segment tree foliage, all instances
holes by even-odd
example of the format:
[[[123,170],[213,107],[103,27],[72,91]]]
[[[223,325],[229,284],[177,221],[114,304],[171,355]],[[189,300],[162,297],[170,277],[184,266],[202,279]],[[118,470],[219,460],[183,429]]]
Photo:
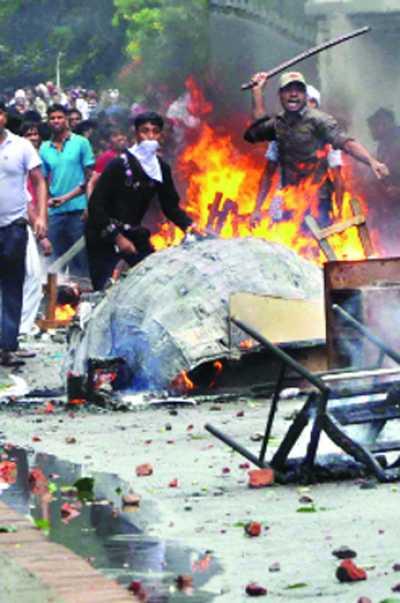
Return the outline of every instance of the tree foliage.
[[[97,86],[106,82],[111,83],[124,64],[129,61],[130,92],[138,94],[149,81],[180,86],[189,73],[201,76],[208,59],[208,0],[90,0],[86,2],[79,0],[0,0],[0,82],[3,88],[8,86],[13,88],[55,78],[57,56],[60,56],[62,80],[63,85],[80,83],[86,86]]]
[[[35,83],[48,79],[54,79],[57,56],[61,52],[62,82],[68,84],[80,82],[88,86],[94,86],[107,78],[123,63],[124,26],[112,27],[114,8],[111,0],[96,0],[95,7],[91,1],[85,3],[80,0],[0,0],[0,79],[2,86],[12,87]]]
[[[204,75],[204,70],[208,60],[208,0],[114,0],[115,10],[114,25],[119,26],[124,22],[126,29],[126,55],[131,58],[135,65],[131,83],[136,93],[150,81],[179,87],[190,73],[199,76]]]

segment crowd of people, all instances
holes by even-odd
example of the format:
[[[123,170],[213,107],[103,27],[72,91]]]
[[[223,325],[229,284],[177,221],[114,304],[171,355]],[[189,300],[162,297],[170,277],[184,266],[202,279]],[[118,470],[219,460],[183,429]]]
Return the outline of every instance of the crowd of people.
[[[120,104],[118,91],[110,90],[98,100],[96,92],[76,89],[61,93],[49,82],[36,87],[18,90],[0,102],[0,278],[2,298],[0,361],[3,365],[14,366],[21,362],[17,354],[19,333],[29,331],[36,317],[41,297],[42,270],[39,255],[48,256],[51,263],[61,258],[75,245],[78,252],[68,259],[68,269],[76,278],[90,275],[94,289],[104,289],[118,263],[122,260],[131,267],[154,250],[150,241],[150,231],[141,224],[153,198],[157,195],[164,215],[184,231],[195,228],[190,218],[179,206],[179,198],[168,163],[160,157],[160,141],[163,135],[164,119],[155,111],[148,111],[136,104],[129,108]]]

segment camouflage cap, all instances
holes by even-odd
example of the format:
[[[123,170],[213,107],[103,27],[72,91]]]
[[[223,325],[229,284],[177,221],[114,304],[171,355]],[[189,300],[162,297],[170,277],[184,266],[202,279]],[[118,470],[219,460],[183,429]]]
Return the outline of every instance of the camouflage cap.
[[[302,73],[298,72],[287,72],[283,73],[280,79],[279,89],[282,89],[294,82],[301,83],[305,87],[307,86],[306,81]]]

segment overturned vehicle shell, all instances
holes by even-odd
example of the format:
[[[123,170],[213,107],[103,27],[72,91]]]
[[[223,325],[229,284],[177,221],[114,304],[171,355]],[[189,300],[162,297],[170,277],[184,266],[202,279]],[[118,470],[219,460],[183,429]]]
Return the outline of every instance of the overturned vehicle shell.
[[[123,358],[133,374],[132,388],[167,388],[174,378],[183,371],[189,371],[208,361],[231,356],[232,351],[229,340],[229,298],[233,293],[242,292],[265,294],[291,299],[298,298],[320,298],[322,294],[322,275],[320,269],[284,246],[255,238],[227,239],[208,239],[167,249],[148,257],[110,290],[95,308],[82,331],[72,335],[69,353],[69,369],[82,375],[87,371],[88,359]]]

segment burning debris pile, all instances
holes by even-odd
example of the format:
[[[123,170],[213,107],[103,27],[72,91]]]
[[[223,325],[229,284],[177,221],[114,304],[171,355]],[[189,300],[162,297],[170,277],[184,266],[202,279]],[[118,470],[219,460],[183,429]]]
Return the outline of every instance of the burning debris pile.
[[[319,268],[298,256],[286,247],[254,238],[230,239],[209,239],[170,248],[150,256],[129,272],[127,277],[112,288],[94,310],[83,331],[72,335],[69,353],[69,370],[76,374],[86,375],[89,359],[123,358],[132,375],[130,385],[132,389],[157,389],[168,388],[176,377],[208,361],[229,357],[232,352],[241,353],[241,348],[230,350],[228,331],[228,305],[230,295],[241,291],[271,295],[286,298],[317,298],[322,296],[322,276]]]
[[[262,205],[258,220],[254,215],[257,197],[259,193],[261,176],[266,166],[265,146],[255,150],[242,140],[247,119],[245,115],[228,115],[221,121],[199,86],[193,79],[189,78],[186,86],[185,105],[179,109],[181,117],[177,122],[176,114],[171,115],[174,126],[181,133],[176,142],[178,151],[175,163],[175,171],[181,190],[185,191],[183,206],[199,227],[224,239],[253,236],[288,246],[304,257],[321,264],[326,259],[305,220],[310,215],[319,220],[318,191],[324,182],[311,175],[296,186],[292,185],[281,188],[279,169],[272,176],[270,188]],[[357,183],[357,176],[351,159],[344,153],[342,171],[344,190],[342,203],[337,202],[334,194],[331,222],[346,222],[354,218],[351,201],[357,199],[363,214],[368,217],[368,207]],[[349,227],[345,231],[331,230],[329,241],[337,259],[364,259],[365,251],[356,227]],[[183,234],[179,228],[170,223],[166,222],[159,225],[152,237],[153,246],[158,250],[182,242]],[[375,251],[381,253],[382,247],[378,232],[373,230],[371,234]],[[182,119],[182,114],[189,115],[191,119]]]

